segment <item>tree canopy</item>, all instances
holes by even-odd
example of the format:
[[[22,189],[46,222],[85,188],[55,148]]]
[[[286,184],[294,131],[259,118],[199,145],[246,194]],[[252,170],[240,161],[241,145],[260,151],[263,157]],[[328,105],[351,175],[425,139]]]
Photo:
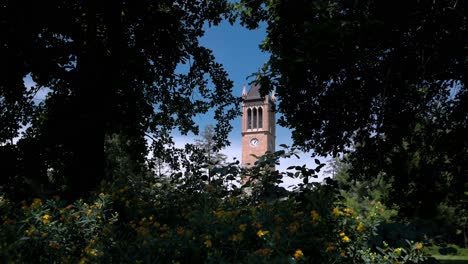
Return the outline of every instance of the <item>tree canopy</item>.
[[[7,177],[1,180],[8,182],[54,185],[54,190],[63,185],[70,197],[76,197],[94,188],[103,178],[105,167],[104,143],[106,135],[118,133],[125,134],[133,143],[132,159],[142,161],[146,153],[144,134],[152,135],[162,146],[170,141],[169,131],[177,127],[183,134],[190,132],[198,133],[198,128],[192,119],[196,115],[214,108],[218,143],[224,142],[231,127],[229,121],[238,113],[234,106],[238,99],[231,95],[232,84],[222,66],[215,61],[211,51],[200,45],[198,40],[204,33],[204,26],[218,23],[224,18],[229,18],[229,4],[225,1],[74,1],[49,1],[45,3],[26,1],[2,1],[0,9],[0,26],[3,31],[0,42],[1,71],[0,84],[0,138],[2,158],[11,160],[1,170],[9,172]],[[34,95],[44,88],[51,89],[45,100],[36,105],[33,101]],[[25,86],[24,80],[29,74],[35,85],[30,89]],[[9,144],[20,135],[22,130],[27,129],[17,145]],[[181,65],[186,65],[186,72],[177,69]],[[16,184],[27,189],[27,184]]]
[[[468,97],[467,84],[468,79],[467,62],[468,32],[467,22],[468,6],[465,1],[377,1],[373,0],[357,1],[296,1],[277,0],[273,1],[241,1],[243,23],[254,29],[260,20],[267,23],[267,36],[261,47],[272,55],[260,74],[264,93],[275,88],[279,102],[278,109],[283,118],[278,123],[292,129],[294,143],[306,150],[313,150],[316,155],[336,155],[343,152],[353,152],[353,177],[374,177],[380,172],[385,172],[388,177],[395,177],[395,197],[399,202],[414,201],[407,211],[413,211],[415,207],[429,205],[445,199],[448,192],[461,198],[467,173],[468,149],[467,133],[468,123],[466,106]]]

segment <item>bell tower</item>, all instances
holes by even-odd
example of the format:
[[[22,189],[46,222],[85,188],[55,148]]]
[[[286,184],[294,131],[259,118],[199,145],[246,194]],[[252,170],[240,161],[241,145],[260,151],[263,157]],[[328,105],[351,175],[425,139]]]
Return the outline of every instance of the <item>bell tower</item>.
[[[252,167],[257,159],[251,155],[261,156],[264,155],[266,151],[275,152],[276,128],[275,107],[276,99],[274,95],[267,95],[262,98],[259,91],[260,87],[258,84],[253,84],[247,93],[245,85],[243,88],[242,95],[243,100],[242,107],[242,165]]]

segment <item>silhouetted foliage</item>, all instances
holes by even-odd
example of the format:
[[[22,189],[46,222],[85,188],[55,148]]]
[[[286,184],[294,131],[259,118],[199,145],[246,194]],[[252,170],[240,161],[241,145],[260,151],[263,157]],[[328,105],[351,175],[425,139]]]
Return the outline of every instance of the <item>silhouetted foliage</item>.
[[[184,134],[191,132],[198,133],[198,127],[191,118],[214,108],[218,144],[223,144],[231,127],[229,121],[238,113],[234,107],[238,100],[231,95],[232,83],[221,65],[215,62],[211,51],[201,46],[197,40],[204,34],[204,24],[218,24],[223,17],[229,18],[229,4],[225,1],[74,1],[27,1],[2,1],[0,8],[0,25],[2,32],[0,43],[0,139],[2,159],[13,155],[17,157],[6,175],[10,184],[24,187],[27,192],[33,191],[38,192],[38,183],[47,188],[39,193],[66,193],[69,198],[75,198],[96,188],[106,172],[104,149],[106,135],[122,134],[133,143],[129,156],[138,163],[142,163],[147,152],[144,136],[147,132],[158,140],[165,141],[169,131],[177,128]],[[45,92],[47,87],[50,91],[42,102],[34,105],[33,98],[36,94]],[[25,134],[16,146],[10,142],[21,133],[21,126],[27,126]],[[34,83],[32,88],[26,87],[23,79],[29,75]],[[179,65],[185,65],[186,72],[176,70]]]
[[[343,152],[352,152],[349,157],[352,163],[351,177],[369,179],[383,172],[389,178],[394,178],[392,201],[399,204],[404,215],[434,216],[437,203],[448,200],[457,204],[466,189],[466,176],[468,172],[468,148],[467,89],[468,5],[466,1],[306,1],[275,0],[271,1],[241,1],[240,8],[244,25],[254,29],[260,20],[267,23],[267,37],[261,47],[272,55],[260,74],[263,93],[275,88],[278,99],[278,110],[284,117],[277,123],[292,129],[294,142],[304,150],[314,150],[316,155],[336,155]]]

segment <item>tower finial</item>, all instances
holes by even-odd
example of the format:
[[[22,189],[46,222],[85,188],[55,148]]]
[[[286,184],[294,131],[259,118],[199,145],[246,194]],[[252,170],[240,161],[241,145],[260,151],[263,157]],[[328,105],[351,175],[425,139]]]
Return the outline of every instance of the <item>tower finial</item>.
[[[276,97],[275,92],[273,89],[271,96],[272,101],[275,102],[276,101]]]
[[[244,83],[242,91],[242,97],[246,97],[247,95],[246,86]]]

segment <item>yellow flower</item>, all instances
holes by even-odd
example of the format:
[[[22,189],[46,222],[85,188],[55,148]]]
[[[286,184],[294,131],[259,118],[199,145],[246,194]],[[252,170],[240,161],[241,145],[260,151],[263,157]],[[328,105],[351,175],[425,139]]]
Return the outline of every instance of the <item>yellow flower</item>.
[[[354,210],[349,208],[345,208],[343,211],[347,214],[345,215],[348,216],[348,217],[352,215],[353,213],[354,215]]]
[[[50,220],[51,216],[47,214],[46,214],[42,216],[42,220],[44,224],[49,224],[50,222]]]
[[[88,262],[89,260],[85,257],[84,257],[80,259],[78,263],[80,264],[84,264]]]
[[[246,230],[247,226],[247,224],[242,224],[240,225],[239,226],[239,230],[244,231]]]
[[[423,244],[422,243],[418,243],[417,242],[416,247],[417,250],[421,250],[423,248]]]
[[[340,237],[344,237],[345,235],[345,233],[344,232],[340,232],[339,235]]]
[[[340,253],[341,258],[342,257],[345,257],[345,251],[342,250]]]
[[[297,259],[299,259],[303,257],[304,255],[301,249],[297,249],[294,254],[294,258]]]
[[[319,221],[320,219],[320,215],[314,210],[313,209],[310,213],[313,223],[315,223]]]
[[[342,239],[342,241],[346,243],[350,242],[350,238],[347,236],[343,236]]]
[[[211,248],[212,246],[212,241],[210,240],[206,240],[204,243],[204,244],[207,248]]]
[[[333,214],[336,216],[338,216],[342,214],[342,212],[338,209],[336,208],[337,207],[333,208]]]
[[[91,215],[92,211],[93,210],[89,209],[86,211],[86,213],[88,216]]]
[[[31,203],[31,208],[35,208],[41,206],[42,206],[43,203],[42,203],[41,199],[37,198],[34,198],[32,204]]]
[[[257,232],[257,236],[260,237],[262,237],[268,234],[270,232],[268,231],[260,230]]]
[[[364,226],[362,222],[359,222],[358,227],[357,225],[356,229],[358,232],[362,232],[364,230]]]
[[[86,254],[96,257],[94,256],[98,256],[99,252],[99,251],[95,249],[91,249],[88,245],[84,250]]]

